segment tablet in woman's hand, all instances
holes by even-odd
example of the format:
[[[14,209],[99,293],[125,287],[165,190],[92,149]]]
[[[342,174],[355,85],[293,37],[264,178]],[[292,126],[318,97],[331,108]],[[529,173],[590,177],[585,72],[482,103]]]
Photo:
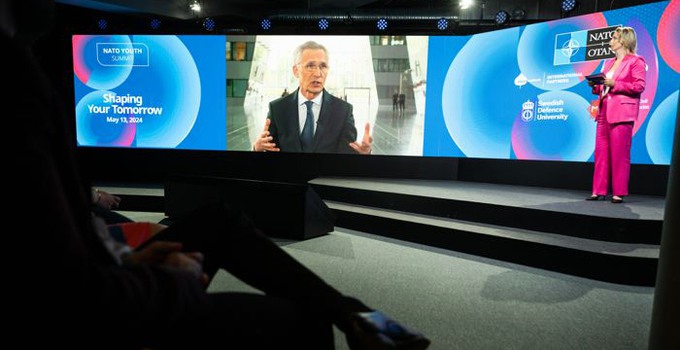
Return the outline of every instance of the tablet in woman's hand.
[[[607,76],[603,73],[599,73],[595,74],[586,76],[586,79],[595,83],[596,84],[603,84],[606,77]]]

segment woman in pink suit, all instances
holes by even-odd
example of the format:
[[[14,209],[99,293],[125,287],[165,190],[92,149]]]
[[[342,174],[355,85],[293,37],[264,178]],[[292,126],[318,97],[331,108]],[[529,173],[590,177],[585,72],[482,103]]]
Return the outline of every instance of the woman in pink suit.
[[[628,186],[630,170],[630,153],[634,123],[637,119],[641,94],[645,88],[646,65],[643,58],[635,54],[636,46],[636,35],[634,29],[629,27],[620,27],[615,30],[609,43],[611,50],[616,53],[616,58],[605,62],[603,70],[606,76],[602,85],[589,81],[593,94],[599,95],[599,108],[596,119],[597,123],[595,153],[595,162],[592,193],[586,200],[595,200],[604,199],[608,192],[610,180],[613,194],[612,203],[623,203],[623,197],[628,195]]]

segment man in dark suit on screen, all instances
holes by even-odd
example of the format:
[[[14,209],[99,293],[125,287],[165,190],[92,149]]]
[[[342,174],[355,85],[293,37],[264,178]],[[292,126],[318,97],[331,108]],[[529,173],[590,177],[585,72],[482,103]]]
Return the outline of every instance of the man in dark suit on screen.
[[[309,41],[296,48],[294,55],[293,75],[299,80],[299,88],[288,95],[270,102],[269,111],[263,132],[258,137],[253,145],[253,151],[336,153],[349,153],[370,154],[372,141],[369,122],[365,127],[365,132],[361,141],[357,141],[357,132],[354,122],[352,105],[328,93],[323,87],[329,70],[327,51],[325,47],[313,41]]]

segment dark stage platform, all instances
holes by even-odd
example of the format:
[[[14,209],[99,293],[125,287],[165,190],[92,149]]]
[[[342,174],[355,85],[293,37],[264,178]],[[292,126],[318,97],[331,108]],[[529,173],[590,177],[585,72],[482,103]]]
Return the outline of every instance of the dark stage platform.
[[[623,204],[613,204],[608,201],[584,201],[590,192],[559,189],[453,181],[345,178],[318,178],[309,182],[337,216],[336,226],[348,228],[492,258],[615,283],[650,286],[654,284],[664,212],[664,197],[630,195]]]
[[[530,266],[614,283],[649,286],[654,286],[663,220],[665,197],[630,195],[623,204],[613,204],[608,201],[585,201],[588,191],[456,181],[324,177],[311,180],[309,184],[336,216],[336,226]],[[163,188],[124,187],[109,185],[102,188],[124,196],[125,210],[164,211],[166,200],[163,196]]]

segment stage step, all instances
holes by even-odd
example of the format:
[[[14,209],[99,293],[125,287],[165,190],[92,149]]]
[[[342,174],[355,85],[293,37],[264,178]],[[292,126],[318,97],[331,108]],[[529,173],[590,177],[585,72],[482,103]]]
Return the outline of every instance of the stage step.
[[[588,193],[583,191],[452,181],[383,179],[329,178],[318,178],[309,182],[320,196],[325,200],[426,215],[571,236],[601,241],[659,245],[663,220],[664,198],[649,196],[630,196],[623,205],[602,201],[592,202],[583,200]]]
[[[659,250],[659,246],[635,243],[622,243],[599,241],[563,235],[500,226],[405,212],[337,202],[326,200],[326,204],[333,210],[337,217],[336,226],[475,255],[608,282],[631,285],[654,286]]]
[[[315,179],[309,182],[337,216],[336,226],[476,255],[603,281],[632,285],[653,286],[655,282],[665,201],[663,197],[631,195],[623,204],[585,201],[587,191],[442,180],[351,178],[326,177]]]

